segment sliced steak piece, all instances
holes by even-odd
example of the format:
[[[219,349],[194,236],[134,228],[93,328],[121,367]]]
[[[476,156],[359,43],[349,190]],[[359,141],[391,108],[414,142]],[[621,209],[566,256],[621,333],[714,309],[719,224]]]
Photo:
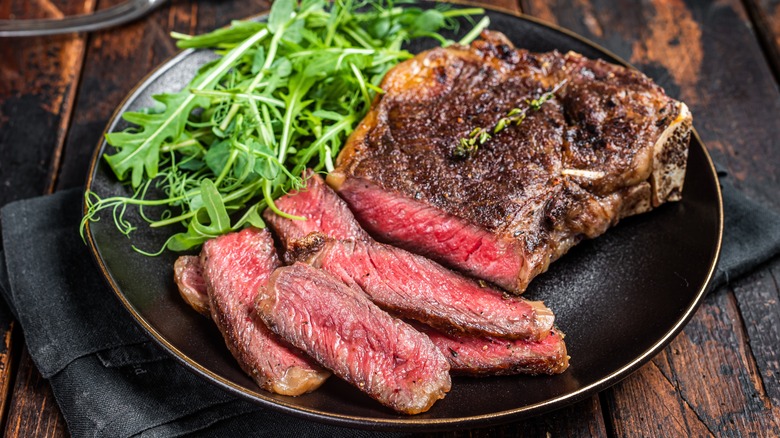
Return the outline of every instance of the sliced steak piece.
[[[424,257],[387,245],[373,241],[335,240],[325,238],[322,234],[314,233],[305,238],[294,242],[290,250],[299,259],[331,273],[349,285],[357,285],[381,308],[401,317],[413,319],[450,333],[502,337],[508,339],[520,339],[539,340],[548,335],[553,325],[554,317],[551,311],[541,303],[508,296],[449,270]]]
[[[562,333],[554,329],[542,341],[510,340],[492,337],[474,337],[449,335],[426,326],[414,325],[417,329],[427,335],[448,360],[453,374],[477,376],[485,376],[527,374],[533,375],[544,374],[550,375],[563,373],[568,367],[569,361]]]
[[[211,315],[226,341],[227,346],[244,371],[250,375],[262,389],[285,395],[298,395],[312,391],[324,383],[330,373],[320,367],[303,353],[276,336],[253,314],[254,302],[260,289],[265,287],[272,272],[280,265],[270,233],[266,230],[248,228],[240,232],[229,234],[207,241],[203,247],[200,260],[208,292]]]
[[[380,244],[366,235],[342,200],[315,175],[309,179],[306,191],[284,195],[277,202],[284,210],[310,219],[305,221],[285,219],[267,210],[264,217],[287,247],[288,261],[309,259],[316,266],[327,270],[349,284],[357,284],[382,308],[408,318],[412,318],[446,331],[519,338],[540,339],[548,334],[555,320],[552,312],[541,303],[506,297],[496,289],[481,285],[472,280],[455,273],[425,258],[394,247]],[[316,236],[308,237],[313,232],[320,233],[330,239],[351,241],[326,243]]]
[[[483,38],[466,47],[457,45],[426,51],[392,69],[383,80],[381,94],[364,120],[350,137],[327,180],[349,204],[354,215],[370,234],[382,241],[398,245],[517,292],[525,290],[529,281],[581,239],[597,237],[624,216],[645,212],[667,201],[680,200],[692,119],[686,105],[667,97],[663,90],[640,72],[571,53],[532,53],[516,48],[501,33],[483,32]],[[458,154],[462,139],[469,139],[476,128],[491,136],[469,153]],[[526,115],[520,123],[506,123],[497,134],[493,128],[515,108]],[[544,91],[553,91],[552,98],[540,104]]]
[[[266,221],[274,230],[286,246],[293,240],[300,239],[313,232],[319,232],[336,239],[370,239],[368,235],[361,227],[344,201],[324,183],[323,179],[317,174],[307,171],[304,175],[307,184],[306,188],[298,191],[292,191],[276,200],[275,203],[278,208],[288,214],[307,218],[307,220],[292,220],[279,216],[269,209],[265,210],[263,216]]]
[[[271,329],[285,339],[308,353],[324,366],[384,405],[403,413],[414,414],[426,411],[449,391],[451,384],[447,360],[428,338],[402,321],[392,317],[373,304],[361,291],[351,288],[325,272],[301,263],[277,269],[273,274],[266,289],[257,296],[257,312]]]
[[[200,262],[198,256],[181,256],[174,262],[174,278],[181,296],[191,307],[199,313],[210,318],[210,312],[208,302],[208,296]]]

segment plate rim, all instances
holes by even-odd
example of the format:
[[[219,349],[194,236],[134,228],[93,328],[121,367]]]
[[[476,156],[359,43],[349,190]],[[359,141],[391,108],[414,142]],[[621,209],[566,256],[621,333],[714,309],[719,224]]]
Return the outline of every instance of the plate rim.
[[[271,397],[237,384],[211,371],[189,357],[173,345],[138,312],[121,291],[116,281],[103,260],[94,238],[89,220],[85,225],[85,237],[91,254],[113,294],[152,340],[187,369],[219,388],[239,397],[281,412],[306,419],[340,426],[372,430],[399,431],[436,431],[447,430],[455,426],[476,427],[501,424],[546,413],[578,402],[623,380],[659,353],[683,330],[701,304],[709,289],[721,255],[724,225],[724,211],[722,194],[713,160],[707,148],[695,128],[692,128],[692,137],[700,145],[715,185],[718,211],[718,232],[714,254],[705,279],[693,299],[672,327],[650,347],[625,365],[602,378],[577,390],[537,403],[497,412],[466,417],[448,418],[421,418],[412,416],[393,418],[373,418],[333,413],[301,406]],[[142,88],[192,54],[197,49],[186,49],[164,60],[135,84],[113,111],[92,154],[84,190],[83,214],[88,213],[87,194],[91,191],[104,148],[106,134],[121,116],[123,108],[140,94]],[[447,0],[448,3],[466,7],[478,7],[503,14],[547,28],[572,38],[612,58],[616,64],[639,71],[636,67],[606,48],[570,30],[544,20],[498,6],[479,5],[463,0]],[[252,20],[267,16],[267,12],[246,17],[241,20]]]

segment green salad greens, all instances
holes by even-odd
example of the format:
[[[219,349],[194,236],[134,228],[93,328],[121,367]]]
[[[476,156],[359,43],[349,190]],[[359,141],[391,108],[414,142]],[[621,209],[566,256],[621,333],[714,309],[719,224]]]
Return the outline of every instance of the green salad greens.
[[[137,227],[127,217],[128,208],[137,208],[141,218],[153,229],[179,223],[187,230],[172,235],[154,255],[166,250],[180,251],[194,248],[211,238],[248,226],[265,227],[260,213],[266,208],[292,219],[274,205],[274,199],[305,184],[300,175],[309,166],[316,171],[333,170],[333,161],[344,141],[367,112],[385,73],[399,62],[414,56],[401,46],[413,38],[432,37],[445,46],[452,43],[437,32],[459,26],[456,17],[469,17],[485,12],[480,9],[463,9],[402,7],[400,3],[310,0],[276,0],[266,21],[238,21],[230,27],[199,36],[172,34],[180,48],[210,48],[220,57],[202,66],[186,87],[175,93],[153,96],[159,105],[144,111],[123,113],[122,118],[133,126],[123,131],[107,134],[106,141],[114,149],[103,157],[120,181],[126,182],[132,191],[132,196],[102,198],[94,192],[86,193],[87,212],[81,223],[82,235],[87,222],[98,220],[100,211],[111,210],[116,227],[128,237]],[[474,26],[459,43],[469,44],[489,24],[486,16]],[[152,207],[163,212],[150,213]]]

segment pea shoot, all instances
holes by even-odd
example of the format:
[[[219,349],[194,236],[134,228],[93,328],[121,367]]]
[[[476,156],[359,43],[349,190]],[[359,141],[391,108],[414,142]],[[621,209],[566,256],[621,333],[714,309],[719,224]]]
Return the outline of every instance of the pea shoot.
[[[334,157],[370,107],[385,73],[399,62],[413,57],[402,45],[414,38],[429,37],[444,45],[454,43],[438,33],[443,29],[456,30],[458,18],[485,13],[479,8],[462,9],[401,7],[391,2],[357,2],[350,0],[275,0],[266,22],[237,21],[230,27],[199,36],[172,34],[180,48],[213,49],[220,57],[202,67],[181,91],[154,96],[159,106],[143,111],[126,113],[121,116],[133,126],[123,131],[106,134],[106,141],[111,147],[104,158],[118,179],[127,184],[130,196],[103,197],[91,191],[84,196],[88,210],[81,223],[82,236],[87,222],[98,220],[102,211],[109,210],[118,229],[128,237],[138,226],[127,217],[128,208],[135,208],[148,227],[157,228],[180,223],[184,230],[171,235],[161,249],[151,252],[132,246],[143,254],[156,255],[165,250],[181,251],[196,248],[208,239],[249,226],[264,227],[261,213],[266,207],[283,216],[301,220],[278,209],[273,200],[290,190],[306,185],[300,176],[308,166],[319,172],[332,170]],[[484,18],[459,43],[469,44],[489,22]],[[155,208],[162,208],[160,215],[148,213]]]

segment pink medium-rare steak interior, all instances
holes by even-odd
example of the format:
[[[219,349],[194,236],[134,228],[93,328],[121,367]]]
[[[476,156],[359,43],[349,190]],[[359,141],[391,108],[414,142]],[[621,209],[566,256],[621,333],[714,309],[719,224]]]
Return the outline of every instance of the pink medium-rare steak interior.
[[[305,351],[324,366],[386,406],[404,413],[413,414],[427,411],[436,400],[443,398],[451,386],[448,362],[428,338],[404,322],[389,315],[372,303],[361,291],[351,288],[325,272],[302,263],[296,263],[290,266],[277,269],[272,276],[267,288],[258,295],[257,312],[271,329],[289,342]]]
[[[552,331],[553,339],[545,339],[540,342],[520,340],[511,340],[489,337],[460,336],[444,333],[417,322],[413,327],[428,336],[449,361],[451,369],[451,373],[478,376],[521,374],[554,374],[562,372],[568,367],[568,358],[562,334],[557,330]],[[202,308],[208,310],[208,297],[205,287],[205,282],[197,280],[201,273],[199,262],[195,256],[196,263],[180,263],[188,278],[196,278],[194,283],[202,285],[202,288],[195,287],[190,289],[187,301],[196,311]],[[183,255],[180,259],[192,257]]]
[[[455,215],[446,213],[439,209],[383,189],[367,179],[352,177],[340,184],[339,193],[348,203],[355,216],[367,231],[381,241],[396,245],[409,251],[428,257],[465,272],[490,281],[509,290],[515,290],[519,278],[530,280],[537,272],[529,272],[530,267],[520,242],[516,239],[496,234],[467,222]]]
[[[265,219],[288,248],[286,256],[293,260],[305,260],[334,274],[349,284],[357,284],[379,306],[398,315],[423,322],[445,331],[499,336],[510,338],[540,339],[548,334],[554,319],[552,312],[541,303],[508,297],[499,291],[451,271],[425,258],[391,246],[381,244],[366,236],[344,202],[316,176],[308,180],[308,186],[302,192],[286,194],[276,203],[309,219],[305,221],[284,218],[266,211]],[[339,216],[329,226],[318,229],[316,218]],[[314,231],[317,235],[308,234]]]
[[[551,311],[541,303],[507,296],[493,289],[481,286],[477,281],[459,275],[425,258],[391,246],[372,241],[337,240],[327,239],[321,234],[313,234],[296,242],[292,251],[300,253],[299,259],[333,274],[347,284],[358,286],[381,308],[401,317],[413,319],[450,333],[501,337],[509,339],[539,340],[547,336],[553,325],[554,317]]]
[[[270,232],[249,227],[240,232],[229,234],[207,241],[202,248],[200,260],[209,298],[209,306],[212,317],[223,336],[229,349],[244,371],[252,377],[261,388],[284,395],[299,395],[317,389],[331,374],[320,367],[304,354],[271,332],[254,313],[254,303],[260,288],[265,287],[272,272],[280,265]]]
[[[483,32],[483,38],[466,47],[457,45],[426,51],[390,70],[383,81],[381,94],[342,150],[327,180],[348,203],[364,228],[376,238],[422,254],[516,292],[523,292],[531,279],[583,238],[595,238],[623,217],[647,211],[665,202],[681,199],[692,117],[685,104],[670,98],[646,76],[634,70],[569,53],[533,53],[517,48],[499,32]],[[480,128],[491,137],[466,154],[457,153],[463,141]],[[516,108],[524,117],[494,130]]]
[[[276,200],[275,204],[282,211],[288,214],[306,218],[306,220],[291,220],[278,215],[268,208],[263,214],[265,221],[269,224],[286,247],[289,240],[300,239],[313,232],[320,232],[336,239],[365,239],[369,238],[365,231],[359,225],[346,203],[338,197],[336,193],[326,186],[321,176],[310,171],[306,171],[304,175],[306,182],[306,187],[297,191],[292,191]]]
[[[526,374],[534,375],[541,374],[551,375],[563,373],[568,367],[569,361],[562,333],[554,329],[542,341],[513,340],[491,337],[480,337],[458,336],[445,333],[420,325],[414,326],[427,335],[448,360],[453,374],[479,376]]]

